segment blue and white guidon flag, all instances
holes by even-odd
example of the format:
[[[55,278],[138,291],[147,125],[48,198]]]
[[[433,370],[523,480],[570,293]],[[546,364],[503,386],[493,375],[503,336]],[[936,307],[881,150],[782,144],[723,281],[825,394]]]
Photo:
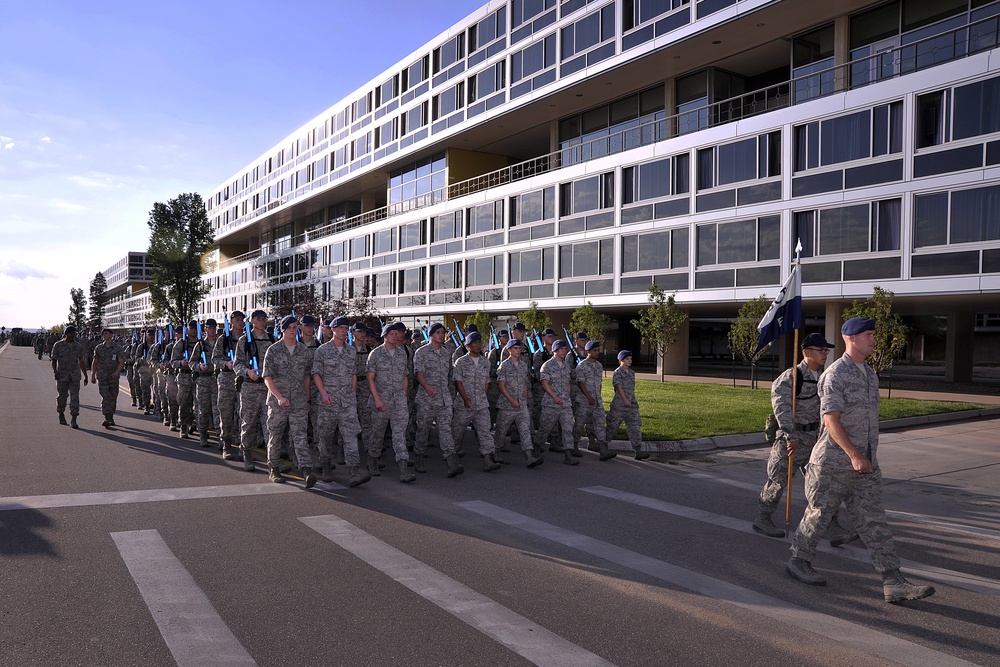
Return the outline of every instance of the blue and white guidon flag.
[[[800,265],[795,265],[779,293],[758,325],[759,337],[757,347],[752,356],[756,356],[759,352],[776,339],[794,330],[802,328],[801,282]]]

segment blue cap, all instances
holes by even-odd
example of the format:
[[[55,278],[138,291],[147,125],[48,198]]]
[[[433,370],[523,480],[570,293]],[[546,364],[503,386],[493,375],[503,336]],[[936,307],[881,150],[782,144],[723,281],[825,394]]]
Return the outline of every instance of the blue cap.
[[[188,322],[187,326],[188,328],[197,329],[199,325],[199,322],[195,319],[193,319]]]
[[[576,340],[589,340],[589,336],[585,332],[581,331],[576,333]]]
[[[522,322],[517,322],[513,327],[514,330],[522,331],[526,331],[526,327],[524,323]]]
[[[288,315],[282,318],[279,325],[280,331],[284,332],[290,325],[298,323],[298,319],[292,315]]]
[[[811,333],[805,337],[800,347],[803,349],[808,348],[831,348],[835,347],[834,345],[829,343],[820,333]]]
[[[480,333],[476,331],[471,331],[473,332],[468,333],[466,337],[466,345],[476,341],[481,341],[482,337]]]
[[[65,326],[64,333],[67,334],[72,333],[76,333],[77,329],[74,325],[70,325],[66,327]]]
[[[394,324],[387,324],[382,327],[381,336],[384,337],[389,333],[396,330]]]
[[[405,334],[407,330],[405,325],[400,321],[396,321],[390,325],[397,331],[401,333]]]
[[[842,325],[841,332],[844,335],[856,335],[870,330],[874,331],[876,327],[876,320],[869,318],[856,317],[848,320]]]
[[[559,339],[553,343],[552,348],[553,352],[564,347],[568,347],[568,343],[563,339]]]
[[[233,312],[229,314],[230,319],[238,317],[240,318],[244,318],[245,320],[245,315],[242,311],[238,310],[234,310]]]
[[[208,318],[205,322],[204,326],[207,327],[217,327],[218,325],[217,321],[216,320],[212,318]]]
[[[263,310],[258,309],[253,311],[251,315],[251,319],[267,318],[267,313]]]
[[[597,341],[589,341],[585,346],[585,350],[588,351],[595,349],[599,349],[601,344]]]
[[[479,331],[477,325],[473,323],[471,323],[466,326],[467,332],[477,332]]]
[[[551,328],[545,328],[541,333],[542,336],[556,336],[556,335],[555,331]]]
[[[428,335],[434,335],[438,330],[442,330],[445,328],[444,325],[439,322],[436,322],[431,324],[428,330]]]
[[[350,326],[350,322],[348,318],[344,316],[339,316],[331,319],[329,326],[333,328],[341,326]]]
[[[498,335],[508,337],[509,339],[509,332],[505,329],[501,329],[498,333]]]
[[[504,346],[504,349],[512,349],[516,347],[519,348],[521,347],[520,342],[512,339]]]
[[[315,326],[317,322],[313,316],[309,315],[304,315],[301,320],[301,324],[305,326]]]
[[[619,361],[621,361],[627,358],[632,357],[632,352],[628,350],[623,349],[618,353],[617,357]]]
[[[359,321],[354,324],[354,330],[358,332],[365,332],[367,331],[367,327],[363,322]]]

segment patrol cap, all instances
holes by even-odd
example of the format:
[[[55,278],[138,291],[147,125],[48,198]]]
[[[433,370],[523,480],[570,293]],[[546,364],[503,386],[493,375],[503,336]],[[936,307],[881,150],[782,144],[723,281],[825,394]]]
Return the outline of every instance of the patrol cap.
[[[397,321],[391,324],[393,328],[401,333],[405,334],[407,330],[404,324],[400,321]]]
[[[568,347],[568,343],[563,339],[559,339],[553,343],[552,348],[553,352],[564,347]]]
[[[876,326],[876,320],[869,318],[856,317],[848,320],[842,325],[841,332],[844,335],[856,335],[871,330],[875,330]]]
[[[438,330],[442,330],[445,328],[444,325],[439,322],[436,322],[431,324],[428,330],[428,335],[434,335]]]
[[[835,346],[831,344],[819,333],[812,333],[807,335],[801,344],[801,349],[810,348],[834,348]]]
[[[359,321],[354,324],[354,330],[360,332],[367,332],[368,328],[363,322]]]
[[[598,341],[589,341],[585,346],[585,351],[590,351],[594,349],[599,349],[601,345]]]
[[[330,320],[328,326],[334,328],[342,326],[350,326],[350,322],[348,318],[344,316],[339,316]],[[363,329],[365,325],[361,325]]]
[[[632,357],[632,351],[622,349],[618,354],[617,357],[619,361],[623,361],[624,359]]]
[[[541,333],[542,336],[556,336],[556,335],[555,331],[551,328],[545,328]]]
[[[198,321],[194,319],[190,320],[187,325],[188,328],[197,329],[199,325]]]
[[[284,332],[288,327],[299,322],[297,318],[291,315],[288,315],[281,319],[279,326],[280,327],[280,331]]]
[[[585,332],[581,331],[576,333],[576,340],[589,340],[589,336]]]
[[[505,329],[501,329],[498,333],[499,336],[509,337],[509,332]]]
[[[413,336],[413,332],[412,331],[407,329],[403,332],[403,336],[404,340],[412,340]]]
[[[520,348],[521,347],[519,341],[514,340],[510,340],[504,347],[506,349]]]
[[[64,333],[68,334],[69,333],[76,333],[77,329],[74,325],[69,325],[64,329]]]
[[[305,326],[315,326],[317,323],[316,319],[310,315],[304,315],[301,320],[301,324]]]
[[[218,325],[217,321],[212,318],[210,318],[205,321],[204,327],[217,327]]]
[[[477,331],[473,331],[468,333],[466,337],[466,344],[469,344],[473,342],[482,340],[481,334]]]
[[[477,325],[473,323],[471,323],[466,326],[467,332],[474,332],[478,333],[479,330]]]
[[[522,322],[517,322],[513,327],[514,330],[522,331],[526,331],[526,327],[524,323]]]
[[[245,319],[245,315],[242,311],[238,310],[234,310],[230,315],[230,319],[235,318],[241,318]]]
[[[391,332],[397,330],[393,324],[387,324],[382,327],[381,336],[383,337],[387,336]]]
[[[267,315],[265,311],[258,309],[253,311],[251,315],[251,319],[257,319],[261,318],[266,319]]]

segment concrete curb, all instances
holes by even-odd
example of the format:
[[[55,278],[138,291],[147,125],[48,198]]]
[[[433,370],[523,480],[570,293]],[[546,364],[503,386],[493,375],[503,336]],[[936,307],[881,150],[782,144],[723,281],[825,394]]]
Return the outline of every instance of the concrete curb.
[[[698,453],[722,449],[758,447],[769,447],[762,430],[760,432],[714,436],[695,439],[675,441],[644,441],[642,450],[654,454]],[[879,425],[880,432],[926,425],[1000,416],[1000,407],[983,409],[943,413],[898,419],[881,421]],[[613,440],[609,442],[609,449],[618,452],[633,452],[631,444],[628,440]]]

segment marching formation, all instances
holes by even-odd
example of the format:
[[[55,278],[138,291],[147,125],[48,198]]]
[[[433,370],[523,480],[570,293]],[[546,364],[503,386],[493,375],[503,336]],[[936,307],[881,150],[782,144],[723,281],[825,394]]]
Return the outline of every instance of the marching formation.
[[[349,487],[361,485],[382,474],[384,449],[390,448],[402,483],[414,482],[418,473],[426,473],[432,427],[450,479],[463,473],[464,442],[470,430],[486,473],[501,470],[512,445],[520,448],[529,469],[543,464],[545,450],[561,454],[563,464],[579,465],[583,437],[602,462],[614,458],[607,440],[624,423],[637,460],[644,459],[631,353],[623,349],[613,379],[614,397],[607,413],[600,393],[604,369],[599,359],[601,346],[582,333],[560,339],[551,328],[529,334],[523,322],[489,334],[486,340],[473,324],[466,332],[437,322],[420,326],[417,337],[400,322],[384,324],[379,331],[341,316],[319,323],[311,315],[270,320],[264,310],[254,310],[249,319],[239,310],[228,315],[221,326],[215,319],[193,320],[185,326],[148,328],[124,341],[105,329],[100,345],[78,337],[72,325],[50,350],[58,391],[57,410],[62,424],[68,399],[72,428],[78,428],[80,376],[100,386],[105,428],[113,429],[119,375],[125,371],[135,407],[158,418],[182,439],[198,437],[202,447],[217,447],[225,460],[242,461],[244,471],[253,472],[263,457],[271,482],[284,483],[285,473],[297,468],[309,489],[319,480],[332,483],[337,465],[347,466]]]

